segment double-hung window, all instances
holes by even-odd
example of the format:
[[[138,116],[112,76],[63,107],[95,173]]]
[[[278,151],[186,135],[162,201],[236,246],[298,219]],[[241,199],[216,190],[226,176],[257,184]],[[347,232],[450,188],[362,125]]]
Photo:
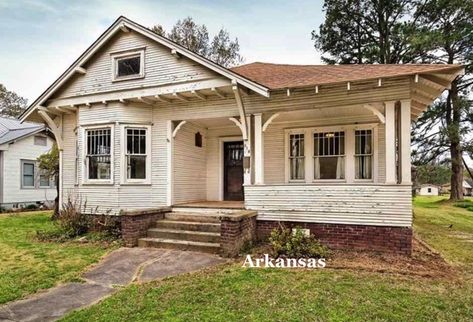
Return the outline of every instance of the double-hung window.
[[[314,179],[318,180],[323,179],[345,179],[345,132],[340,131],[338,132],[320,132],[314,133]]]
[[[126,167],[126,178],[128,181],[141,180],[146,180],[147,178],[148,157],[147,136],[147,128],[126,128],[126,149],[125,153]]]
[[[372,143],[373,139],[372,130],[369,129],[365,130],[356,130],[355,133],[355,179],[372,179],[372,174],[373,152]]]
[[[35,162],[33,161],[22,161],[22,188],[35,188]]]
[[[51,181],[49,175],[43,172],[41,173],[40,171],[39,180],[39,187],[42,188],[49,188],[51,185]]]
[[[304,138],[304,134],[290,134],[289,139],[289,158],[290,180],[305,180],[305,153],[304,144],[305,140]]]
[[[86,129],[86,162],[87,176],[88,180],[111,180],[111,148],[112,144],[111,127],[103,128]]]

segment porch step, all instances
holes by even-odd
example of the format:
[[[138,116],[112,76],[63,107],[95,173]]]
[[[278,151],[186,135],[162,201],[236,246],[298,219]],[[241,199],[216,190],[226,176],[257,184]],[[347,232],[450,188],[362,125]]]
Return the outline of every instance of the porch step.
[[[216,215],[221,214],[226,214],[236,212],[234,211],[238,211],[241,209],[227,208],[219,208],[201,207],[179,206],[173,206],[172,208],[172,212],[183,212],[187,213],[204,214]]]
[[[199,242],[193,241],[178,240],[174,239],[158,238],[152,238],[148,237],[139,239],[138,246],[143,247],[151,247],[160,248],[175,249],[193,251],[212,253],[219,253],[220,249],[220,244],[218,243]]]
[[[186,212],[182,212],[172,211],[174,212],[167,213],[165,214],[165,218],[170,220],[177,221],[197,222],[218,223],[220,222],[220,218],[219,220],[220,215],[216,213],[215,214],[211,213],[206,213]]]
[[[164,219],[156,221],[154,229],[155,228],[169,229],[178,230],[190,231],[211,232],[220,233],[220,223],[214,222],[197,222],[177,220]]]
[[[216,232],[193,231],[170,229],[156,228],[152,228],[148,230],[147,236],[150,238],[158,238],[179,240],[186,241],[191,241],[209,243],[220,243],[220,233]]]

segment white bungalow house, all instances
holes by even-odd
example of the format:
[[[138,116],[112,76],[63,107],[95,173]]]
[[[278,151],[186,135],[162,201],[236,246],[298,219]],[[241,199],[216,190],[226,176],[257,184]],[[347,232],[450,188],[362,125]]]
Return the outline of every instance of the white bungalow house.
[[[408,253],[411,247],[412,222],[410,143],[410,125],[450,84],[464,69],[458,65],[287,65],[254,63],[228,69],[214,63],[124,17],[120,17],[21,115],[21,120],[45,122],[55,135],[61,151],[61,201],[72,195],[81,196],[91,206],[123,217],[122,226],[124,237],[129,244],[164,246],[177,245],[228,248],[227,242],[244,236],[265,235],[280,222],[302,226],[333,247],[368,248]],[[191,234],[185,238],[172,232],[199,230],[194,221],[205,222],[209,235],[203,240]],[[144,239],[143,227],[153,226]],[[167,213],[155,223],[157,212]],[[139,221],[139,228],[128,228]]]
[[[37,165],[37,159],[40,155],[49,151],[54,144],[54,140],[45,133],[45,126],[41,124],[25,123],[21,124],[18,120],[4,117],[0,117],[0,208],[4,209],[21,208],[30,205],[37,205],[52,204],[57,195],[54,180],[41,173]]]
[[[416,194],[422,196],[438,196],[440,193],[440,188],[438,185],[432,184],[423,184],[416,188]]]

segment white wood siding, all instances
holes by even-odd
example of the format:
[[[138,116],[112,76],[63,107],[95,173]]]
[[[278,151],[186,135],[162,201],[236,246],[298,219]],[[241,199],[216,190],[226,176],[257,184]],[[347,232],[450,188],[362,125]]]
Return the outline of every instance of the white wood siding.
[[[185,202],[206,200],[207,190],[207,172],[207,159],[206,151],[207,147],[206,129],[191,123],[187,123],[178,131],[174,141],[174,153],[173,160],[174,182],[174,203],[181,203]],[[202,136],[202,147],[195,147],[195,135],[198,131]]]
[[[438,196],[439,194],[439,188],[436,186],[422,186],[419,190],[418,195],[425,196]],[[430,188],[430,193],[429,191]]]
[[[36,161],[40,155],[47,152],[52,148],[54,141],[47,137],[47,145],[45,146],[34,145],[34,135],[31,135],[12,144],[10,144],[7,150],[3,151],[4,160],[3,161],[3,203],[33,202],[42,201],[54,201],[56,194],[56,188],[22,188],[21,185],[22,177],[21,160],[25,160]],[[35,180],[39,182],[39,177],[38,168],[35,166]]]
[[[105,47],[93,58],[84,66],[87,70],[87,74],[77,74],[54,96],[64,98],[99,93],[137,88],[143,88],[176,83],[187,81],[195,81],[218,77],[215,73],[184,57],[177,59],[171,55],[170,49],[156,43],[134,32],[120,33],[113,37]],[[136,49],[137,48],[144,48],[144,66],[145,78],[122,81],[112,81],[112,60],[111,53]]]
[[[295,221],[304,222],[351,224],[387,226],[405,226],[410,227],[412,223],[411,185],[381,185],[377,184],[335,185],[331,184],[317,185],[286,184],[288,185],[273,185],[245,186],[245,204],[248,209],[257,210],[259,220]]]

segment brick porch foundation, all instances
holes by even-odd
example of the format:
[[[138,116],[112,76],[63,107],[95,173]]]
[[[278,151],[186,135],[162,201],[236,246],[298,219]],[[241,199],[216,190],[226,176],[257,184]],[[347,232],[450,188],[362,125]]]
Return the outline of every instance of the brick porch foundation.
[[[233,257],[238,255],[240,251],[246,243],[256,241],[256,220],[257,212],[245,210],[246,211],[241,211],[234,214],[223,215],[220,217],[221,225],[221,255],[225,257]]]
[[[138,245],[138,239],[146,236],[147,230],[158,220],[164,218],[164,214],[172,209],[169,207],[158,208],[145,210],[141,210],[125,211],[121,212],[121,233],[126,247],[133,247]]]
[[[312,234],[324,244],[334,249],[344,249],[369,250],[410,255],[412,250],[412,229],[408,227],[395,227],[375,226],[315,223],[287,222],[267,221],[257,220],[257,235],[259,239],[263,239],[267,238],[273,229],[278,228],[281,223],[287,228],[298,227],[306,229],[310,229],[310,233]]]

